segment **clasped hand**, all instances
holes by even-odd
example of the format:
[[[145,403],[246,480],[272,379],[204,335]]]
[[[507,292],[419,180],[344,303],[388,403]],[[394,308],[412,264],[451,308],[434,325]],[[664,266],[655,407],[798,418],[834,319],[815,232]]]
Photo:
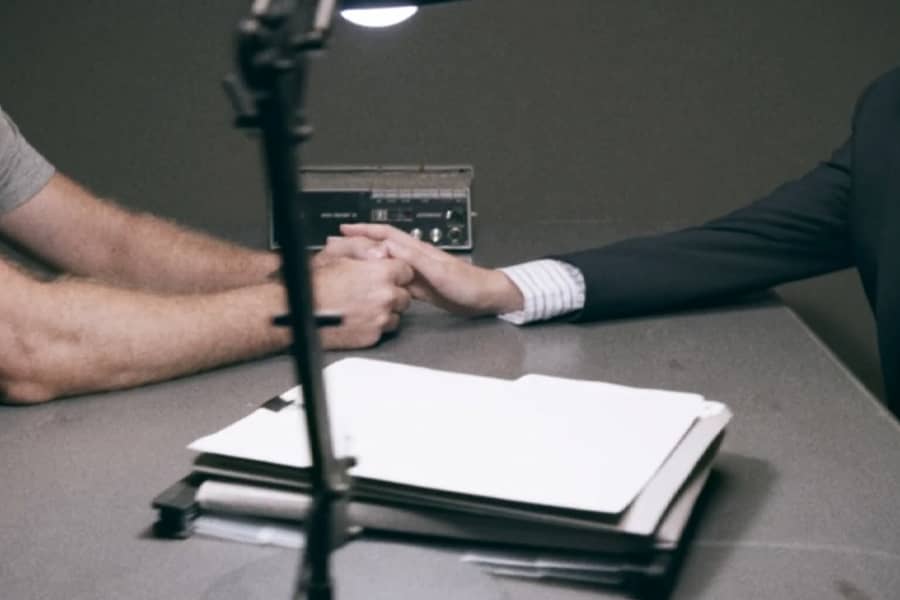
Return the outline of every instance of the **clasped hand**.
[[[321,311],[338,312],[343,315],[344,323],[339,327],[323,329],[322,343],[328,349],[344,349],[374,345],[383,334],[397,329],[401,314],[409,307],[411,299],[422,300],[453,313],[466,316],[494,315],[521,309],[523,301],[520,291],[503,272],[472,265],[388,225],[348,224],[341,226],[342,237],[330,237],[325,248],[313,258],[312,264],[316,285],[316,308]]]

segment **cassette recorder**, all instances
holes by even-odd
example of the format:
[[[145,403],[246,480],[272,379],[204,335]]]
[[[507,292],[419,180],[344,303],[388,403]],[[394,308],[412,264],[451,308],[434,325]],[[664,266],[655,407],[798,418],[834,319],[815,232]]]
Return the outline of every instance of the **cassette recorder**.
[[[473,247],[472,183],[474,172],[471,166],[320,166],[303,168],[301,172],[301,198],[306,222],[307,244],[311,250],[323,247],[329,236],[340,235],[339,226],[343,223],[375,223],[392,225],[442,249],[454,251],[471,251]],[[278,243],[274,227],[270,227],[272,248],[277,247]]]

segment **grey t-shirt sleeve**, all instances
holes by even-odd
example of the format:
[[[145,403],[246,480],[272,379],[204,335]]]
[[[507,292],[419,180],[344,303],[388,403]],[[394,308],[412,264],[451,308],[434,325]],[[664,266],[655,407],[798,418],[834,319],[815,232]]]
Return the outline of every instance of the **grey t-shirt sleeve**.
[[[9,211],[29,200],[45,186],[55,171],[54,167],[29,144],[21,134],[16,126],[0,107],[0,214]]]

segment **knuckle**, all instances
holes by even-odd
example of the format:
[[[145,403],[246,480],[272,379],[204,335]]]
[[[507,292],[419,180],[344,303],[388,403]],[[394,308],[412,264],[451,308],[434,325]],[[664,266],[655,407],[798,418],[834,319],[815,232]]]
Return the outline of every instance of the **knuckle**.
[[[410,294],[405,290],[401,289],[397,289],[394,295],[392,304],[397,307],[402,311],[409,307],[410,300]]]
[[[382,311],[377,313],[373,320],[373,324],[376,326],[379,331],[383,330],[385,326],[389,323],[390,319],[390,313],[386,311]]]
[[[394,331],[399,328],[400,318],[398,314],[391,314],[387,324],[386,323],[385,331]]]
[[[344,243],[344,238],[332,236],[327,239],[324,249],[324,251],[336,251],[342,247]]]
[[[360,237],[356,237],[352,238],[347,238],[345,242],[346,246],[351,249],[355,252],[359,252],[364,250],[369,247],[371,243],[368,239]]]
[[[378,280],[382,283],[387,285],[394,281],[396,277],[396,272],[397,268],[396,261],[392,260],[385,260],[379,262]]]
[[[392,301],[393,295],[390,287],[383,285],[377,285],[372,288],[368,296],[368,300],[375,310],[379,310]]]
[[[371,329],[366,332],[363,336],[363,343],[367,346],[371,346],[375,344],[380,340],[381,336],[381,332],[380,328],[378,329]]]

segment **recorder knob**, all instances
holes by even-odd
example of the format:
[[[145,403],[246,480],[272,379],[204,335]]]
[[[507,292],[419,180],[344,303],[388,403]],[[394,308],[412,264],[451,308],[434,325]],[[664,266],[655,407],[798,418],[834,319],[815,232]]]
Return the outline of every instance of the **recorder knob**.
[[[463,236],[463,232],[461,226],[452,226],[448,231],[448,237],[449,241],[453,244],[459,244],[462,240]]]

